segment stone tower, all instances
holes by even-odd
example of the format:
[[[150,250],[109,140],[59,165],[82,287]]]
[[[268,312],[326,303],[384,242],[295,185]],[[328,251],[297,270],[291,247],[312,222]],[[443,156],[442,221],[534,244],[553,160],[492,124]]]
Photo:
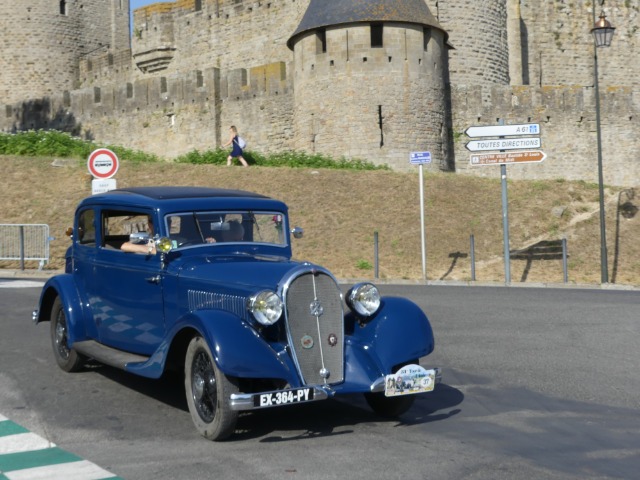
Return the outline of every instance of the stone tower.
[[[397,1],[393,0],[312,0],[298,27],[287,43],[294,53],[294,141],[296,149],[320,152],[338,157],[369,158],[373,155],[384,157],[391,166],[404,167],[409,163],[408,151],[432,151],[434,168],[449,170],[449,132],[447,128],[445,87],[447,35],[431,13],[424,0]]]
[[[519,4],[519,0],[486,0],[481,2],[443,1],[437,2],[438,17],[447,31],[458,33],[452,41],[454,49],[450,51],[449,66],[449,73],[453,83],[457,85],[470,85],[487,87],[493,85],[509,85],[509,57],[507,8],[517,9],[510,4]]]
[[[2,77],[0,84],[0,103],[8,104],[20,101],[40,99],[77,88],[79,61],[98,52],[118,52],[129,48],[129,0],[24,0],[17,2],[13,0],[0,0],[0,29],[2,33],[3,53],[0,57],[0,70]]]

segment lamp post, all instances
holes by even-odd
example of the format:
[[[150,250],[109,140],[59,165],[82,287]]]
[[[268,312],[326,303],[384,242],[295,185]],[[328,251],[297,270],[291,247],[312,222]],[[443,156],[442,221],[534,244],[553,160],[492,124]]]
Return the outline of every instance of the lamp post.
[[[591,31],[594,38],[594,75],[596,118],[597,142],[598,170],[599,194],[600,226],[601,248],[601,283],[608,283],[608,267],[606,238],[605,217],[603,175],[602,148],[599,87],[598,72],[598,48],[610,46],[615,28],[606,19],[604,12],[602,12],[598,21],[596,23],[595,10],[595,0],[593,1],[593,19],[594,25]],[[600,5],[604,5],[604,0],[600,0]]]

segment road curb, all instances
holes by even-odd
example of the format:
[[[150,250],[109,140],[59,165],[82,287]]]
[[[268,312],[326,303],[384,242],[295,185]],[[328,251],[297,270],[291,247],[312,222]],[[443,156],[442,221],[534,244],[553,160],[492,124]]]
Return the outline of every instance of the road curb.
[[[513,282],[507,285],[503,282],[481,281],[439,280],[392,279],[338,278],[339,283],[344,284],[352,284],[364,282],[371,282],[380,285],[447,286],[484,287],[541,288],[570,289],[587,289],[633,291],[640,291],[640,285],[612,284],[587,284],[565,283],[543,282]],[[0,278],[10,279],[13,278],[46,279],[65,272],[62,270],[22,270],[0,269]]]

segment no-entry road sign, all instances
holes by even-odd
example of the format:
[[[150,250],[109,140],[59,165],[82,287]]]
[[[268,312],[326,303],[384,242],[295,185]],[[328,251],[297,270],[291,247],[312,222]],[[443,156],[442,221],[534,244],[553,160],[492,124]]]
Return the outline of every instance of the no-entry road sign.
[[[100,148],[95,150],[89,155],[87,164],[89,172],[92,176],[98,179],[107,179],[113,177],[116,173],[119,167],[119,160],[115,153],[108,149],[104,148]]]
[[[546,158],[546,154],[541,151],[538,150],[534,151],[525,151],[501,153],[479,154],[470,154],[470,166],[479,166],[522,163],[538,163],[544,161]]]

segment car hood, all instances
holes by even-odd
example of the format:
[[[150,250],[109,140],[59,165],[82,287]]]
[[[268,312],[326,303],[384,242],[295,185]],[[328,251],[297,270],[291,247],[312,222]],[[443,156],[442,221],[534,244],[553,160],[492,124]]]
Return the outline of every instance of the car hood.
[[[180,284],[189,288],[197,288],[201,285],[209,288],[213,287],[219,292],[244,292],[253,293],[262,289],[277,289],[283,278],[287,277],[290,271],[304,265],[308,265],[311,269],[313,264],[294,261],[282,257],[262,256],[257,256],[242,254],[214,256],[206,256],[190,259],[184,262],[179,271]]]

